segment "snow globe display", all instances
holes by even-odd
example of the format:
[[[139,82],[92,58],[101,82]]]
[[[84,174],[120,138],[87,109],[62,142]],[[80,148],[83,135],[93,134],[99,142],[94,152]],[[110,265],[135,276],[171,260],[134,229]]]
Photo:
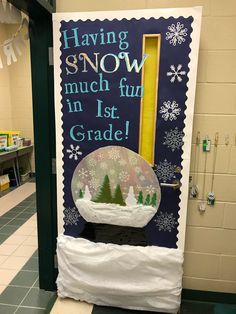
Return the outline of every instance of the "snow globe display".
[[[118,146],[107,146],[96,150],[88,155],[79,163],[74,172],[71,185],[73,200],[81,216],[89,223],[103,225],[113,226],[113,231],[115,226],[142,228],[151,220],[158,210],[161,198],[161,193],[158,180],[150,165],[138,154],[126,148]]]

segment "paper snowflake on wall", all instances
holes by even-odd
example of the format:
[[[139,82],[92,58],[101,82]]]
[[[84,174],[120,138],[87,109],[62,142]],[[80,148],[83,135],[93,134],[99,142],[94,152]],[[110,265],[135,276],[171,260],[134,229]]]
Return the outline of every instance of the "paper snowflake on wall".
[[[179,82],[183,81],[182,76],[186,75],[186,71],[182,70],[182,64],[178,64],[178,66],[176,67],[173,65],[170,66],[171,71],[169,71],[165,74],[169,77],[171,77],[170,82],[173,83],[176,81]]]
[[[160,182],[163,181],[164,183],[172,179],[173,178],[175,178],[175,172],[176,166],[172,164],[165,159],[162,163],[161,161],[158,165],[155,165],[154,170]]]
[[[178,103],[175,101],[165,101],[167,102],[163,102],[163,106],[160,107],[160,112],[162,115],[161,117],[166,121],[170,120],[171,121],[176,120],[178,115],[180,114],[181,110],[179,107]]]
[[[77,225],[78,223],[78,222],[80,215],[78,211],[75,207],[71,208],[69,207],[64,210],[64,219],[63,217],[66,226],[71,225]]]
[[[69,158],[71,159],[78,160],[78,156],[82,155],[82,152],[80,150],[80,146],[76,145],[78,146],[74,146],[73,144],[70,144],[70,149],[67,149],[66,152],[69,153]]]
[[[155,224],[158,228],[159,231],[166,231],[171,232],[175,227],[178,223],[173,215],[173,213],[163,213],[161,210],[156,219],[154,219]]]
[[[177,42],[179,44],[183,44],[181,43],[185,42],[185,38],[183,38],[187,36],[187,33],[188,29],[186,28],[184,28],[184,24],[182,24],[179,22],[176,23],[178,24],[172,24],[169,26],[168,27],[169,32],[166,32],[166,40],[169,40],[169,43],[173,45],[174,46],[176,46]]]
[[[165,133],[163,145],[165,145],[172,150],[172,152],[179,149],[183,146],[183,138],[184,134],[181,130],[180,132],[177,127],[174,129],[169,130],[171,131],[165,131]]]

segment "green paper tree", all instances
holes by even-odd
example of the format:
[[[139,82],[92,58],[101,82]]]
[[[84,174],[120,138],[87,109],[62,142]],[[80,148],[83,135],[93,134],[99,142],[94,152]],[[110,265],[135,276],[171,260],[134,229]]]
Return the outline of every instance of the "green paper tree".
[[[80,188],[79,193],[79,197],[80,199],[83,198],[83,192]]]
[[[92,201],[100,203],[112,203],[112,197],[111,192],[110,183],[108,175],[105,175],[104,180],[99,192],[96,196]]]
[[[139,204],[143,204],[143,193],[141,190],[138,195],[138,199],[137,203]]]
[[[116,187],[114,194],[113,201],[113,203],[118,204],[122,206],[126,206],[126,204],[123,198],[122,192],[119,183]]]
[[[155,207],[156,206],[157,196],[156,191],[152,196],[151,202],[151,206]]]
[[[147,194],[144,205],[150,205],[150,194]]]

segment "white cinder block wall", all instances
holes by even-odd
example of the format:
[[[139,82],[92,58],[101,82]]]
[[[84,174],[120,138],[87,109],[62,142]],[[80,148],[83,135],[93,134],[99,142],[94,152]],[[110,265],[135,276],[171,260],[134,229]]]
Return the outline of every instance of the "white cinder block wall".
[[[134,9],[176,7],[203,6],[203,20],[201,38],[196,101],[194,123],[191,172],[194,172],[194,154],[197,132],[200,131],[202,138],[207,135],[214,141],[215,133],[219,132],[219,145],[216,164],[216,174],[214,188],[217,200],[215,207],[207,207],[205,214],[200,214],[197,209],[198,201],[189,201],[188,212],[183,287],[191,289],[236,293],[236,33],[236,0],[139,0],[133,1],[121,0],[117,1],[103,0],[74,1],[62,0],[57,0],[57,12],[85,11]],[[207,174],[205,190],[205,196],[210,189],[213,160],[213,147],[207,158]],[[205,155],[201,152],[198,171],[198,183],[200,190],[200,197],[202,194],[203,173]],[[229,141],[227,146],[225,139],[228,135]]]

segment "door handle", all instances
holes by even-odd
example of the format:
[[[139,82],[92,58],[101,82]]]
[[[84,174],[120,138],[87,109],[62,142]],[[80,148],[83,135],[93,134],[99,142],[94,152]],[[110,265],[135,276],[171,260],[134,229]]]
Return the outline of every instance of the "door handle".
[[[179,189],[181,186],[181,184],[179,180],[175,180],[177,181],[173,181],[172,183],[160,183],[160,186],[165,187],[173,188],[175,191],[175,189]]]

